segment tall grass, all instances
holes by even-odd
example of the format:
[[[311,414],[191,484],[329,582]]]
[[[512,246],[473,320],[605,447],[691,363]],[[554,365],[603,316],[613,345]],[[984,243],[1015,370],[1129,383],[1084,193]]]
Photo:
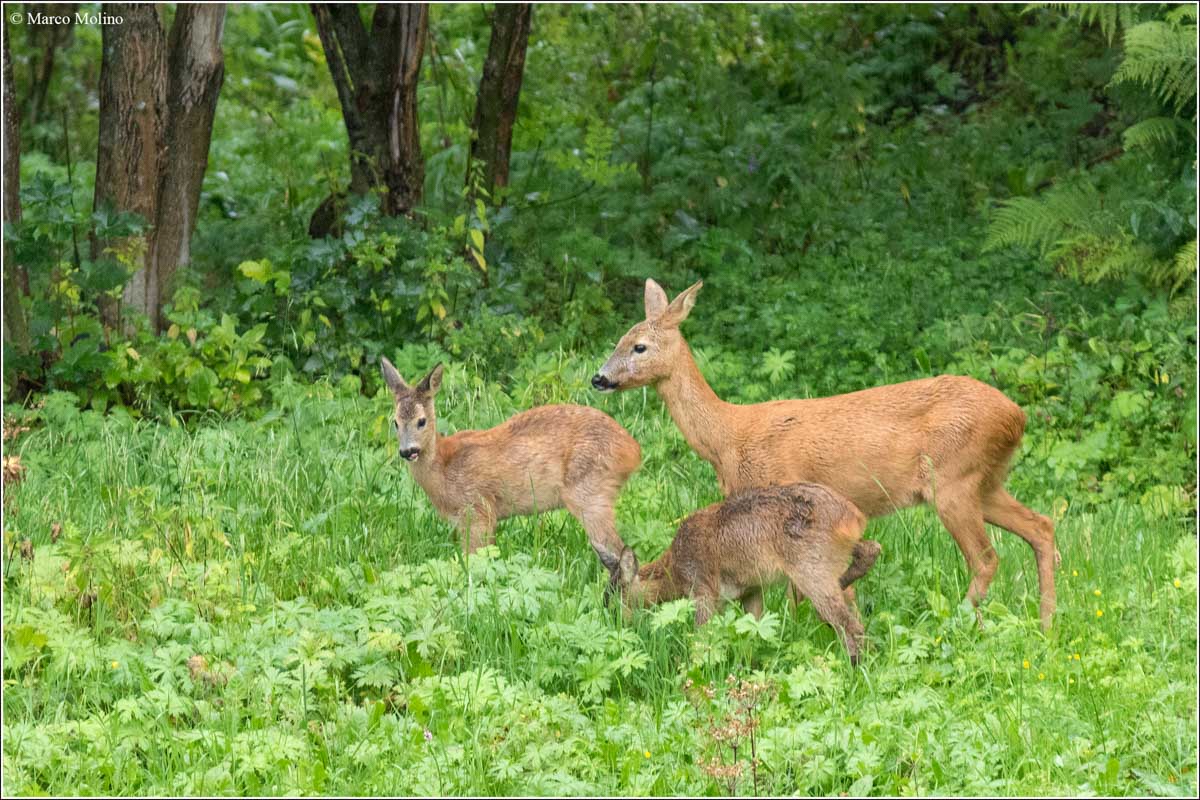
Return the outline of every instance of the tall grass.
[[[781,587],[767,594],[767,625],[756,625],[735,608],[695,631],[685,604],[640,612],[628,623],[601,602],[604,577],[578,523],[563,511],[502,522],[496,548],[466,558],[396,456],[384,401],[343,394],[320,384],[278,393],[277,405],[260,421],[203,421],[183,427],[69,412],[15,442],[28,474],[8,498],[5,533],[4,792],[9,793],[704,793],[730,790],[710,764],[734,755],[714,739],[726,675],[753,677],[774,689],[757,712],[758,787],[748,767],[732,786],[738,793],[1193,793],[1196,785],[1196,560],[1194,530],[1188,520],[1152,518],[1137,504],[1112,503],[1091,514],[1059,509],[1059,611],[1048,636],[1038,628],[1036,574],[1030,549],[1014,536],[989,528],[1001,560],[979,627],[963,598],[968,580],[962,557],[931,511],[916,508],[872,523],[867,535],[882,542],[884,554],[858,590],[871,647],[860,669],[850,667],[835,636],[806,606],[790,610]],[[604,406],[644,444],[644,465],[628,484],[617,509],[620,533],[644,561],[664,550],[680,517],[719,498],[711,468],[690,452],[656,399],[633,392],[597,400],[579,382],[564,387],[565,397]],[[514,402],[452,370],[439,409],[446,430],[493,425],[509,414]],[[682,690],[687,680],[714,689],[716,699],[693,704]],[[19,555],[25,537],[32,543],[32,559]]]

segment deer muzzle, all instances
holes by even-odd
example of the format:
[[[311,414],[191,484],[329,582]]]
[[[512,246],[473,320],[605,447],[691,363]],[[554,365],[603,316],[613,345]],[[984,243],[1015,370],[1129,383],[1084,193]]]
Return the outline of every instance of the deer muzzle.
[[[613,391],[618,387],[617,383],[613,382],[606,376],[602,373],[597,373],[591,380],[592,386],[597,390],[603,392]]]

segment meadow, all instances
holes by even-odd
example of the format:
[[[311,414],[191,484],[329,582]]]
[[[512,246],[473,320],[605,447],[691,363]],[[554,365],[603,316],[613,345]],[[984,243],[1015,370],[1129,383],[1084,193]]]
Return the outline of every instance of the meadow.
[[[103,30],[77,25],[43,78],[45,39],[6,26],[21,124],[20,183],[21,221],[5,218],[3,621],[3,794],[8,795],[1195,795],[1197,790],[1196,263],[1195,6],[536,5],[512,144],[511,183],[484,200],[470,165],[476,93],[496,14],[485,5],[433,5],[417,95],[425,194],[411,215],[392,214],[379,187],[353,197],[346,123],[311,7],[230,4],[224,23],[224,73],[190,247],[156,327],[135,309],[105,318],[156,233],[135,215],[97,203]],[[697,630],[689,599],[624,616],[603,602],[606,577],[576,520],[563,511],[502,521],[495,546],[466,556],[399,459],[380,357],[411,378],[446,364],[437,410],[441,433],[487,427],[540,403],[575,402],[606,410],[640,442],[644,459],[617,504],[618,531],[644,564],[664,550],[684,516],[721,498],[713,469],[688,447],[652,388],[601,396],[588,383],[621,335],[642,317],[642,285],[650,276],[673,296],[699,279],[705,285],[682,331],[715,392],[733,402],[819,397],[944,373],[970,375],[1005,392],[1029,418],[1007,487],[1021,502],[1057,521],[1058,609],[1052,629],[1041,631],[1033,553],[1021,539],[989,526],[1001,563],[977,622],[961,552],[928,507],[871,521],[882,555],[856,588],[870,647],[857,668],[806,603],[794,609],[777,586],[758,621],[735,604]],[[310,227],[329,197],[346,206],[325,237]],[[29,289],[10,295],[12,264],[24,267]],[[12,308],[26,313],[23,337],[7,327]],[[87,254],[89,236],[125,244]]]
[[[861,667],[852,669],[834,635],[805,605],[791,614],[781,588],[767,595],[768,612],[757,622],[734,605],[697,632],[688,600],[641,612],[628,624],[601,602],[604,578],[578,523],[563,511],[501,523],[497,546],[465,558],[397,457],[386,397],[367,398],[326,385],[294,385],[262,419],[183,428],[78,410],[51,397],[41,411],[47,423],[16,441],[28,477],[11,494],[5,569],[5,793],[698,794],[721,792],[788,794],[1191,793],[1195,786],[1196,548],[1191,526],[1118,501],[1081,513],[1059,509],[1059,611],[1048,636],[1038,627],[1032,552],[1013,536],[992,531],[1002,562],[979,625],[963,597],[968,576],[954,543],[927,508],[903,512],[870,525],[885,553],[858,589],[871,647]],[[643,443],[645,458],[617,507],[620,532],[644,559],[664,549],[680,516],[719,498],[711,468],[688,450],[666,413],[639,392],[601,399],[583,389],[593,358],[563,360],[574,400],[606,408]],[[447,429],[498,423],[513,407],[498,389],[452,367],[441,399]],[[736,696],[742,681],[763,686],[754,706]],[[17,530],[35,541],[27,558],[15,552]]]

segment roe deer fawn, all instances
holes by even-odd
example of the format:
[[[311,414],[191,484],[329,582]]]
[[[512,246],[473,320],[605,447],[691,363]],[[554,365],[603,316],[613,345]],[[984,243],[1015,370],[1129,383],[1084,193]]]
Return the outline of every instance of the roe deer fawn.
[[[741,491],[686,518],[666,552],[659,559],[640,568],[631,548],[621,555],[620,576],[626,608],[640,604],[656,604],[688,595],[696,601],[696,625],[702,625],[729,599],[739,599],[748,612],[761,617],[764,586],[786,579],[796,594],[809,598],[819,616],[837,630],[853,662],[857,663],[865,631],[850,600],[849,586],[870,569],[881,549],[877,542],[861,540],[868,519],[845,498],[825,486],[799,483]]]
[[[443,367],[439,364],[414,387],[409,387],[389,360],[382,358],[383,377],[394,396],[394,410],[400,454],[409,464],[411,473],[438,512],[459,528],[463,548],[469,553],[492,542],[496,521],[509,516],[530,514],[564,507],[581,522],[589,541],[611,576],[606,598],[613,587],[624,545],[615,527],[614,506],[621,488],[641,463],[640,446],[618,422],[597,409],[575,405],[548,405],[528,410],[491,429],[462,431],[444,438],[436,432],[434,399],[441,385]]]
[[[971,378],[947,375],[883,386],[832,397],[738,405],[722,401],[704,380],[678,327],[693,309],[700,281],[669,302],[662,287],[648,279],[645,288],[645,318],[627,332],[591,383],[602,392],[654,385],[688,444],[715,467],[721,489],[726,495],[743,488],[807,481],[823,484],[842,493],[871,518],[919,503],[930,502],[963,553],[972,577],[967,596],[977,607],[986,594],[999,561],[985,530],[985,520],[1023,538],[1034,551],[1039,579],[1041,624],[1048,629],[1055,609],[1054,573],[1059,561],[1052,520],[1019,504],[1004,488],[1008,464],[1024,432],[1025,414],[999,390]]]

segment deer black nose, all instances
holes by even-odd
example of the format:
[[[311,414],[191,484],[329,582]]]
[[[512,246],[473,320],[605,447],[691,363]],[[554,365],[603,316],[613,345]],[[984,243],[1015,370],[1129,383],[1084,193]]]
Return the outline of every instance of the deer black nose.
[[[601,389],[611,388],[612,384],[609,382],[608,378],[601,374],[595,374],[592,379],[591,382],[594,388]]]
[[[415,461],[421,452],[419,448],[415,448],[402,449],[399,454],[405,459],[409,461]]]

